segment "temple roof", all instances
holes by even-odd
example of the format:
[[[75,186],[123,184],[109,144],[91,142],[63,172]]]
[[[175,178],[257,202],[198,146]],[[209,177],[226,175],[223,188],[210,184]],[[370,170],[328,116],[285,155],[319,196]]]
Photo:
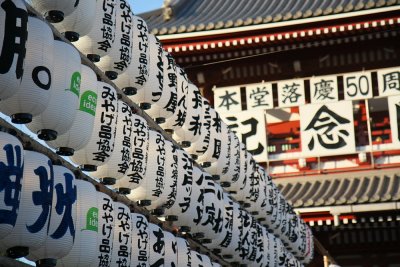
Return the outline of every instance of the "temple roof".
[[[274,181],[286,199],[296,208],[320,207],[325,206],[352,205],[391,202],[396,202],[400,200],[400,171],[379,170],[377,171],[372,171],[352,173],[343,173],[295,178],[283,178],[275,179]]]
[[[369,10],[377,10],[396,5],[400,5],[400,0],[289,0],[214,0],[176,0],[166,7],[139,15],[146,20],[153,34],[160,35],[170,35],[182,33],[188,33],[236,28],[255,25],[270,24],[281,22],[305,19],[366,11]]]

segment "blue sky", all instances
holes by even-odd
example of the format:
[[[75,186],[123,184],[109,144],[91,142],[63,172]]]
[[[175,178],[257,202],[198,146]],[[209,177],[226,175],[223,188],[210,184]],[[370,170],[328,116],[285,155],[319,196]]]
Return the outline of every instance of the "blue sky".
[[[133,10],[134,14],[137,14],[145,12],[151,10],[156,9],[161,7],[163,3],[163,0],[129,0],[131,7]]]

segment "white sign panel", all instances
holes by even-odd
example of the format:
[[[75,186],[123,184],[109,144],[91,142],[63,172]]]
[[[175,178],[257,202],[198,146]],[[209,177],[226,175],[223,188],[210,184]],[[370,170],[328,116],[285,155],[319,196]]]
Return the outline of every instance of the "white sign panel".
[[[343,80],[344,100],[355,100],[371,98],[373,97],[372,86],[372,80],[370,72],[356,72],[343,75]]]
[[[256,109],[261,109],[263,110],[268,109],[272,109],[273,107],[273,101],[272,84],[261,83],[259,84],[255,84],[246,86],[246,96],[247,110]]]
[[[317,77],[312,77],[310,80],[310,93],[311,103],[322,103],[337,102],[338,100],[338,89],[337,76],[321,76]]]
[[[339,102],[324,104],[313,104],[300,106],[300,116],[301,134],[302,152],[305,157],[316,156],[324,156],[355,153],[356,151],[353,116],[352,101],[341,101]]]
[[[279,107],[290,107],[304,105],[305,103],[305,91],[304,82],[301,78],[296,80],[291,80],[281,81],[277,83],[278,91],[278,102]]]
[[[229,87],[215,88],[214,91],[214,104],[215,110],[221,113],[233,112],[237,112],[242,110],[241,105],[241,97],[240,88],[241,87],[238,86],[234,87]]]
[[[244,111],[239,113],[222,115],[222,119],[228,126],[237,136],[243,144],[245,144],[248,151],[253,155],[255,160],[259,162],[267,162],[267,142],[265,122],[265,116],[263,112]]]
[[[381,96],[400,95],[400,67],[396,67],[394,68],[385,69],[379,70],[377,72],[378,81],[379,95]]]
[[[400,148],[400,95],[398,96],[392,96],[388,97],[388,104],[390,119],[391,130],[392,136],[392,143],[396,148]]]

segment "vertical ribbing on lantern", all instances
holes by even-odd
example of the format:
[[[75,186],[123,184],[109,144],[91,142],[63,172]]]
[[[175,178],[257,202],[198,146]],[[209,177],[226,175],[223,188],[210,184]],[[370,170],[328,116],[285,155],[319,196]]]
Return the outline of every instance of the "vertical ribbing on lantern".
[[[20,207],[22,190],[22,186],[25,181],[23,180],[24,150],[22,145],[18,138],[4,132],[0,132],[0,165],[3,166],[3,170],[0,174],[0,179],[4,185],[0,193],[0,239],[6,237],[14,228],[21,209]],[[15,200],[13,202],[7,201],[7,199]]]
[[[77,191],[75,183],[75,176],[70,170],[63,166],[55,165],[53,166],[54,174],[54,185],[51,211],[47,236],[44,243],[39,249],[31,250],[27,258],[35,261],[47,259],[59,259],[67,255],[72,248],[75,237],[76,229],[76,225],[77,211],[76,207],[77,203]]]
[[[164,189],[165,169],[166,156],[165,151],[165,140],[163,136],[159,133],[150,129],[149,134],[149,155],[147,162],[147,169],[146,174],[143,181],[140,186],[133,190],[128,196],[131,200],[143,202],[144,201],[156,201],[162,194]],[[155,206],[149,203],[145,205],[151,208],[155,209]]]
[[[10,233],[4,238],[0,240],[0,247],[4,250],[15,247],[25,247],[34,250],[40,248],[44,243],[47,236],[47,229],[49,221],[51,206],[51,201],[53,194],[54,175],[53,174],[53,166],[49,158],[41,153],[30,151],[24,151],[23,183],[21,191],[20,206],[18,216],[14,227]],[[36,205],[32,199],[34,192],[42,192],[48,198],[39,198],[43,205]],[[41,213],[43,217],[39,220]]]
[[[81,82],[80,99],[76,108],[76,113],[75,118],[71,127],[66,133],[58,136],[56,140],[48,142],[46,143],[50,146],[57,149],[62,148],[69,148],[75,151],[82,149],[89,141],[93,130],[95,116],[98,96],[97,93],[97,78],[92,69],[84,65],[81,65]]]
[[[64,42],[55,40],[54,43],[54,67],[52,83],[52,88],[50,94],[50,100],[45,110],[38,116],[33,119],[27,126],[32,132],[37,133],[43,130],[49,130],[54,131],[56,135],[66,133],[72,125],[76,114],[77,109],[76,108],[79,102],[81,78],[81,66],[79,53],[74,47]]]
[[[139,266],[146,267],[150,266],[149,261],[150,246],[149,245],[149,223],[145,216],[141,214],[135,213],[131,213],[132,223],[132,247],[131,262],[131,266]]]
[[[52,32],[49,26],[44,22],[39,19],[32,17],[28,17],[28,37],[26,45],[26,53],[24,69],[24,75],[18,92],[11,97],[1,102],[0,111],[10,116],[17,114],[24,114],[32,116],[37,116],[45,110],[49,102],[50,97],[52,77],[54,73],[53,66],[54,59],[53,48],[54,41]],[[17,118],[16,122],[23,123],[31,122],[24,116]]]
[[[92,262],[96,260],[97,238],[99,230],[98,222],[99,212],[97,203],[96,190],[92,184],[83,180],[76,180],[75,182],[77,189],[77,209],[76,232],[74,243],[70,252],[65,256],[56,262],[58,267],[78,267],[89,266]]]
[[[74,44],[83,54],[88,55],[94,55],[100,57],[107,55],[111,50],[113,46],[115,41],[116,21],[116,12],[117,8],[114,0],[105,0],[103,1],[97,1],[96,6],[96,15],[94,19],[94,24],[91,30],[87,35],[83,36],[76,42]],[[108,30],[107,34],[104,34],[104,28],[105,26]],[[94,61],[98,60],[100,58],[96,58]]]
[[[70,14],[64,17],[64,20],[58,23],[54,23],[53,25],[59,32],[64,33],[68,31],[76,32],[81,36],[88,34],[92,28],[94,24],[96,13],[96,0],[87,0],[83,1],[79,1],[78,5],[74,11]]]
[[[100,166],[106,164],[110,158],[113,152],[115,139],[116,126],[118,106],[117,93],[113,87],[103,82],[98,82],[97,85],[98,97],[96,111],[92,134],[90,140],[84,148],[75,152],[75,153],[71,158],[74,162],[80,165],[87,165]]]
[[[131,63],[126,71],[120,75],[118,77],[115,81],[115,83],[120,89],[132,88],[138,91],[140,91],[147,82],[148,81],[149,73],[150,54],[149,52],[148,29],[146,22],[141,18],[137,16],[132,16],[133,27],[132,31],[134,32],[133,38],[131,39],[132,45],[132,54]]]
[[[109,71],[114,72],[118,74],[124,73],[128,68],[131,62],[132,52],[132,43],[131,41],[135,33],[133,29],[133,23],[132,19],[133,15],[129,2],[126,0],[117,0],[116,9],[116,25],[115,42],[110,51],[109,54],[101,58],[101,60],[96,64],[101,70],[105,72]]]
[[[132,114],[132,110],[125,102],[118,100],[118,110],[116,128],[114,151],[111,156],[107,163],[103,165],[98,167],[96,171],[92,173],[92,176],[100,179],[105,178],[121,179],[126,173],[128,169],[131,158],[131,137],[133,129]]]
[[[24,69],[24,62],[26,55],[27,28],[28,18],[24,1],[18,0],[13,1],[7,0],[1,0],[0,2],[1,6],[8,6],[16,8],[16,12],[6,12],[3,7],[0,10],[0,40],[3,40],[0,44],[0,51],[9,50],[8,53],[12,53],[13,57],[4,57],[2,64],[2,73],[0,73],[0,98],[2,101],[16,94],[20,88],[23,75],[27,75]],[[20,40],[16,43],[16,37]],[[3,66],[9,69],[8,70],[4,69]]]

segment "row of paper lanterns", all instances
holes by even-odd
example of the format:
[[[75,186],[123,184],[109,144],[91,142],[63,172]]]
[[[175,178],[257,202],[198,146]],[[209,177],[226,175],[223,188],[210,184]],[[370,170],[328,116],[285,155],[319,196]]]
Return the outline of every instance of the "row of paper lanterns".
[[[24,4],[17,1],[1,1],[8,4],[12,3],[20,11],[21,21],[26,22],[26,53],[23,71],[25,75],[16,76],[19,70],[18,60],[23,57],[21,50],[6,50],[17,55],[6,73],[1,76],[0,84],[1,112],[11,116],[15,122],[26,122],[33,118],[28,127],[64,155],[69,155],[76,151],[71,159],[88,171],[98,169],[92,175],[112,184],[117,179],[116,188],[132,190],[130,199],[144,203],[152,210],[172,204],[171,196],[178,195],[174,179],[164,179],[162,173],[174,172],[175,158],[170,156],[177,149],[160,134],[148,129],[147,122],[133,113],[127,104],[119,100],[113,86],[96,81],[96,75],[91,69],[81,64],[79,55],[73,47],[63,42],[54,40],[50,29],[46,23],[23,14]],[[165,129],[174,132],[173,137],[182,144],[187,152],[198,158],[208,172],[220,177],[222,185],[228,186],[235,198],[242,203],[275,234],[281,238],[294,254],[305,262],[312,257],[312,241],[309,229],[294,213],[261,167],[256,167],[251,156],[237,138],[220,119],[218,114],[200,94],[199,89],[189,82],[183,70],[176,66],[171,56],[163,50],[159,41],[147,31],[147,26],[143,20],[132,15],[128,4],[121,0],[116,4],[108,3],[109,10],[99,7],[101,1],[97,1],[95,17],[82,24],[80,13],[89,7],[79,4],[72,13],[64,11],[66,16],[63,22],[54,24],[61,31],[77,32],[83,37],[74,45],[93,60],[101,56],[98,66],[112,77],[120,74],[114,83],[128,92],[138,92],[130,98],[137,103]],[[108,49],[95,49],[95,44],[100,43],[104,33],[101,29],[111,30],[110,34],[130,41],[131,47],[136,53],[128,53],[129,63],[114,64],[122,56],[110,52],[115,50],[128,52],[124,48],[116,46]],[[94,23],[117,19],[111,26],[128,24],[127,15],[131,15],[131,26],[125,26],[133,36],[127,36],[114,28]],[[62,6],[49,7],[47,1],[33,1],[34,7],[45,14]],[[22,46],[24,38],[23,23],[15,23],[16,31]],[[10,43],[11,35],[5,26],[0,33],[4,36],[3,47]],[[122,70],[111,69],[111,66],[127,66]],[[3,17],[6,21],[8,12],[3,12]],[[193,187],[187,187],[191,192],[195,192]],[[94,21],[92,27],[87,26]],[[178,150],[177,154],[185,152]]]
[[[90,182],[76,179],[73,173],[65,167],[58,165],[53,165],[48,157],[40,153],[23,149],[22,145],[17,138],[6,133],[0,132],[0,142],[1,152],[0,156],[1,180],[2,186],[0,192],[2,199],[0,203],[0,248],[11,256],[17,257],[24,256],[36,262],[40,266],[121,266],[221,266],[208,257],[190,249],[187,241],[161,229],[158,225],[149,222],[147,218],[143,215],[131,212],[128,206],[120,202],[114,201],[107,195],[101,192],[97,192],[95,188]]]

